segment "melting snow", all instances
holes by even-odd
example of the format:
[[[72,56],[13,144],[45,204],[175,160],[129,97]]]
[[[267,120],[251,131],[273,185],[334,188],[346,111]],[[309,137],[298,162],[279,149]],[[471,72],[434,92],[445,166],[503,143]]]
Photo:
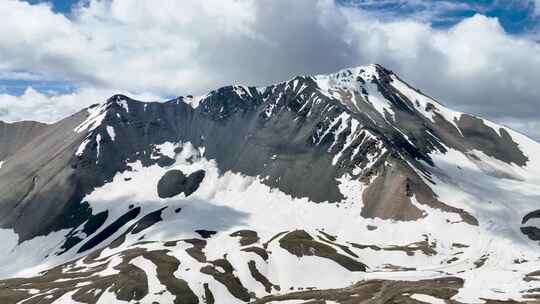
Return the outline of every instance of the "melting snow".
[[[86,131],[91,131],[100,126],[104,119],[107,113],[107,109],[108,105],[107,103],[100,104],[102,105],[92,107],[87,110],[89,114],[85,121],[84,121],[74,129],[75,132],[80,133]]]
[[[96,137],[97,148],[96,149],[96,163],[100,162],[99,161],[100,152],[101,148],[101,134],[97,134]]]
[[[148,294],[144,298],[139,301],[141,304],[164,303],[174,303],[176,296],[172,295],[163,284],[162,285],[158,278],[157,268],[155,264],[149,260],[141,256],[138,256],[130,261],[130,265],[131,264],[143,270],[146,274],[148,282]]]
[[[106,129],[109,136],[112,141],[114,141],[116,137],[115,131],[113,127],[111,126],[107,126]]]
[[[161,155],[166,156],[170,158],[174,158],[176,154],[175,151],[176,148],[181,147],[181,145],[169,142],[165,142],[164,144],[158,145],[155,146],[154,151],[155,151]],[[154,156],[152,158],[156,159],[160,157]]]
[[[421,294],[413,294],[409,297],[419,301],[432,304],[445,304],[446,302],[446,301],[429,295]]]
[[[183,98],[183,102],[188,104],[194,109],[196,109],[199,105],[207,96],[207,95],[203,96],[188,96]]]
[[[375,65],[370,65],[342,70],[336,73],[328,75],[318,75],[313,78],[317,83],[322,93],[331,98],[344,102],[340,92],[344,90],[349,92],[356,111],[361,111],[358,103],[364,100],[356,97],[363,92],[368,93],[364,96],[368,101],[382,116],[386,121],[386,112],[395,120],[395,113],[392,107],[392,103],[385,98],[379,91],[378,86],[371,81],[378,78],[377,69]],[[356,77],[360,77],[363,81],[358,81]]]
[[[370,82],[366,84],[366,87],[368,94],[366,98],[375,108],[383,117],[386,121],[386,113],[390,114],[393,120],[395,120],[395,113],[392,107],[392,103],[385,98],[379,91],[378,86]]]
[[[75,155],[80,156],[83,154],[86,147],[91,140],[90,137],[88,137],[81,143],[76,151]]]
[[[120,105],[128,114],[129,112],[129,108],[128,104],[126,100],[122,100],[117,103]]]

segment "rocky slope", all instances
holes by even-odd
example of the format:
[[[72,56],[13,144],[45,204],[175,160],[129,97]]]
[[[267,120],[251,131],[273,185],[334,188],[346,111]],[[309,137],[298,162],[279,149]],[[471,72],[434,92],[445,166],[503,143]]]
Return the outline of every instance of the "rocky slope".
[[[483,119],[449,110],[378,64],[342,70],[332,75],[302,76],[267,87],[228,86],[199,97],[185,96],[161,103],[144,103],[119,94],[52,125],[29,122],[0,125],[0,278],[0,302],[5,303],[338,303],[478,303],[502,301],[530,301],[540,296],[538,242],[540,238],[540,145],[516,132]]]

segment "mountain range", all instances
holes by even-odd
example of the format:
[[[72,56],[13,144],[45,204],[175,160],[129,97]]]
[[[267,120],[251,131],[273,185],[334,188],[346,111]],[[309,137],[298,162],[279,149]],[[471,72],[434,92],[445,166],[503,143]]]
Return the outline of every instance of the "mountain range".
[[[165,102],[141,102],[119,94],[52,124],[28,121],[0,124],[0,303],[307,303],[533,303],[540,295],[540,144],[509,128],[476,116],[451,110],[377,64],[344,69],[330,75],[302,76],[262,88],[236,85],[216,89],[203,96],[181,96]]]

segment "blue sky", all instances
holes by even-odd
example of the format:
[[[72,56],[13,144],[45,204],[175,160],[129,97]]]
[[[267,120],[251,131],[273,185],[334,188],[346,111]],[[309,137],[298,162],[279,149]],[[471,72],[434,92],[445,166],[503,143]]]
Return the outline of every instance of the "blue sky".
[[[264,85],[285,80],[296,75],[328,73],[347,67],[376,63],[384,65],[415,86],[454,109],[488,118],[520,130],[540,140],[540,119],[536,113],[540,105],[540,89],[537,85],[540,75],[540,0],[478,0],[474,1],[426,0],[157,0],[126,1],[122,0],[0,0],[0,17],[3,23],[0,29],[0,120],[31,119],[53,121],[118,92],[155,99],[191,94],[203,94],[218,87],[231,84]]]
[[[535,12],[534,2],[527,0],[486,0],[464,1],[433,0],[429,1],[417,0],[339,0],[342,5],[353,5],[377,14],[386,15],[389,17],[398,18],[408,17],[413,18],[418,18],[423,16],[436,27],[445,28],[453,25],[464,19],[472,16],[478,13],[488,16],[498,18],[507,32],[518,34],[537,29],[539,19]]]
[[[54,11],[60,13],[68,14],[71,10],[73,6],[80,2],[80,0],[54,0],[50,1],[44,0],[24,0],[27,2],[31,4],[44,3],[50,3],[52,6]]]
[[[26,89],[30,86],[40,91],[50,93],[68,93],[73,92],[77,85],[70,82],[71,81],[53,80],[47,80],[43,79],[37,80],[30,80],[26,79],[22,80],[12,79],[2,79],[0,74],[0,94],[5,93],[13,95],[22,95]],[[26,0],[24,1],[33,4],[46,3],[51,5],[54,12],[69,15],[73,7],[82,0],[55,0],[51,1],[43,0]],[[20,72],[26,72],[25,70]]]

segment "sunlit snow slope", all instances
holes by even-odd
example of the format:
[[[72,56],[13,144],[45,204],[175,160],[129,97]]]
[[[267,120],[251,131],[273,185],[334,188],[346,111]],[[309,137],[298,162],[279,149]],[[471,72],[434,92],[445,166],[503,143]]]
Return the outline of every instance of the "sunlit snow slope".
[[[119,94],[50,126],[31,122],[0,125],[0,303],[450,303],[523,302],[540,297],[540,144],[512,130],[477,117],[449,110],[378,64],[347,69],[328,75],[302,76],[267,87],[228,86],[199,97],[181,97],[162,103],[143,103]]]

